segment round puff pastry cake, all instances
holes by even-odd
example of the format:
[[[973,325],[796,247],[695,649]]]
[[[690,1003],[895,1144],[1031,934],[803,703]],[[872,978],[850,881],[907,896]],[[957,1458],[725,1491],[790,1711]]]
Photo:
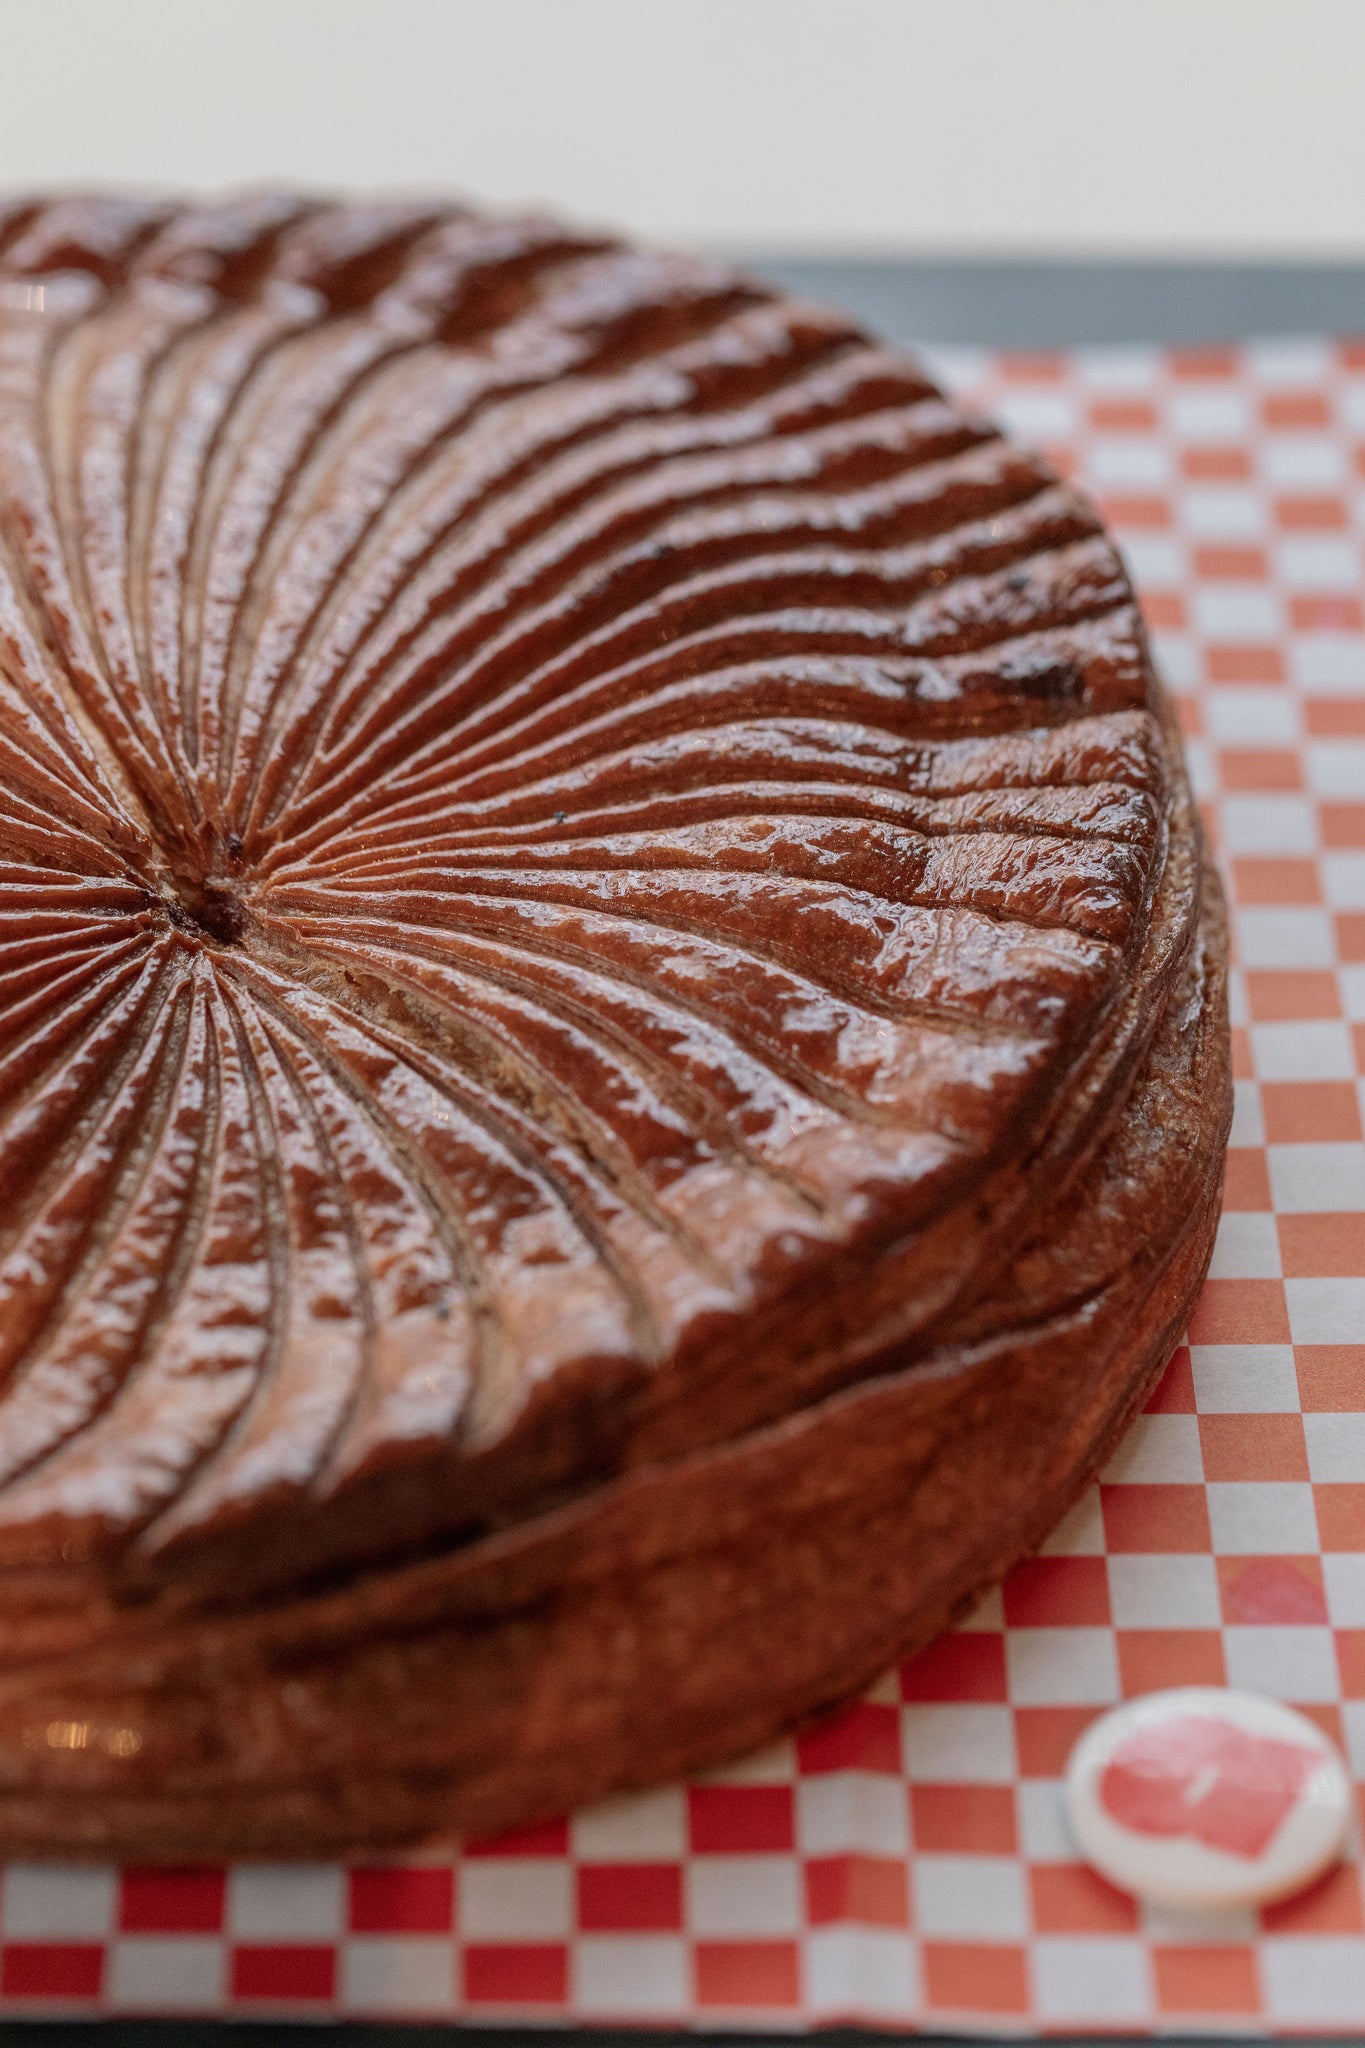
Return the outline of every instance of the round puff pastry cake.
[[[72,197],[0,210],[0,1850],[17,1855],[297,1856],[489,1831],[726,1757],[844,1698],[935,1631],[1047,1532],[1142,1398],[1183,1326],[1210,1253],[1229,1103],[1222,912],[1128,579],[1091,506],[847,320],[700,261],[644,253],[540,219],[267,196],[204,207]]]

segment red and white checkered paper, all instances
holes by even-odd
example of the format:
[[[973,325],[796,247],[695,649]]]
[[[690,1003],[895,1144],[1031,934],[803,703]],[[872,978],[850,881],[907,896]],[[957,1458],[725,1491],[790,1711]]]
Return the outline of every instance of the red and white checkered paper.
[[[512,2018],[796,2027],[849,2018],[887,2026],[996,2031],[1365,2031],[1365,1926],[1359,1853],[1294,1903],[1199,1923],[1139,1909],[1078,1862],[1062,1821],[1058,1778],[1071,1745],[1092,1717],[1125,1695],[1171,1684],[1226,1682],[1274,1693],[1317,1719],[1365,1775],[1365,619],[1365,344],[1311,342],[1193,353],[1118,350],[1031,359],[958,353],[940,359],[948,380],[1053,455],[1097,496],[1125,548],[1182,713],[1197,785],[1235,900],[1236,1120],[1214,1270],[1184,1346],[1127,1441],[1061,1529],[974,1617],[825,1728],[719,1774],[483,1846],[380,1867],[255,1867],[177,1872],[9,1866],[0,1882],[0,2012]]]

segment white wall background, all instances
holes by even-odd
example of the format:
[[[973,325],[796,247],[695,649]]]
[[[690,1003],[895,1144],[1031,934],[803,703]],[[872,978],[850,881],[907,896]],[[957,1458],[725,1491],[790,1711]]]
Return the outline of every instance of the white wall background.
[[[0,183],[9,187],[97,179],[207,187],[273,178],[352,186],[459,188],[503,203],[536,199],[665,237],[798,249],[1365,255],[1365,0],[0,0]]]

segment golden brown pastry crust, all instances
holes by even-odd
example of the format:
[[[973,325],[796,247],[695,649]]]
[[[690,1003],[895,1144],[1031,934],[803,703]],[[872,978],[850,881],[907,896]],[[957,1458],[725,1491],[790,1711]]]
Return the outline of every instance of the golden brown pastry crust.
[[[709,265],[443,207],[339,207],[273,196],[202,209],[78,199],[0,210],[0,1810],[0,1845],[28,1853],[299,1854],[499,1825],[724,1754],[846,1694],[1039,1540],[1159,1367],[1201,1280],[1216,1209],[1228,1098],[1221,914],[1127,577],[1088,504],[848,323]]]

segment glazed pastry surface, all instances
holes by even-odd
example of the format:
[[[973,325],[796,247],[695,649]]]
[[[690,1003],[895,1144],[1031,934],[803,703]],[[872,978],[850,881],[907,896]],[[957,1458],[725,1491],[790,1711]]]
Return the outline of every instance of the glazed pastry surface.
[[[1221,933],[1178,753],[1124,568],[1087,501],[846,320],[710,264],[446,206],[346,206],[268,195],[202,208],[89,198],[0,206],[0,1586],[12,1668],[0,1671],[0,1785],[88,1767],[111,1793],[150,1766],[168,1665],[103,1725],[130,1735],[73,1766],[29,1738],[98,1646],[121,1672],[163,1625],[192,1659],[225,1621],[273,1650],[317,1598],[348,1599],[357,1643],[404,1571],[473,1574],[507,1542],[664,1473],[697,1470],[878,1380],[1013,1345],[1049,1318],[1094,1309],[1096,1360],[1120,1357],[1114,1288],[1152,1327],[1067,1455],[1072,1491],[1152,1370],[1201,1273],[1175,1226],[1216,1203],[1223,1124]],[[926,1587],[904,1588],[859,1656],[891,1653],[1026,1540],[1015,1512],[992,1549],[977,1527],[945,1532]],[[1206,1063],[1199,1107],[1139,1117],[1142,1077],[1158,1059]],[[504,1819],[588,1787],[581,1773],[488,1806],[429,1791],[441,1825]],[[225,1722],[214,1737],[221,1783],[278,1783],[295,1732],[248,1763]],[[1058,1269],[1063,1195],[1109,1188]],[[204,1845],[158,1807],[138,1853]],[[0,1825],[39,1850],[61,1831],[46,1809]],[[375,1802],[335,1840],[384,1838]],[[793,1681],[767,1723],[820,1703]],[[132,1840],[111,1807],[90,1842]]]

